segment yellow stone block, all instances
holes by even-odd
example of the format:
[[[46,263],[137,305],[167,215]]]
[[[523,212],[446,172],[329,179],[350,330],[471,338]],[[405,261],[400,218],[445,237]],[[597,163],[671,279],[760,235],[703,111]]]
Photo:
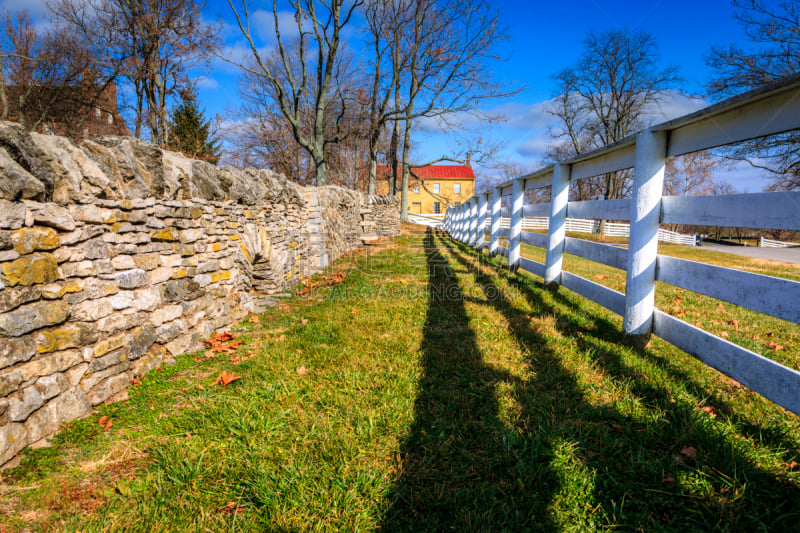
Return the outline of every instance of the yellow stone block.
[[[223,215],[225,214],[225,210],[221,208],[217,208],[214,210],[215,214],[219,215]]]
[[[236,222],[230,222],[231,227],[236,228],[240,227],[238,226],[240,225]]]
[[[39,250],[52,250],[56,248],[60,245],[60,239],[57,232],[51,228],[32,227],[30,228],[24,228],[14,231],[11,236],[14,249],[17,253],[24,255]]]
[[[183,278],[188,276],[188,274],[186,270],[182,269],[177,269],[172,276],[172,279],[178,279]]]
[[[214,252],[220,251],[222,249],[222,245],[219,243],[215,243],[211,245],[211,250]]]
[[[151,240],[158,242],[172,242],[180,240],[180,236],[177,231],[171,228],[164,228],[166,229],[155,230],[151,231]]]
[[[37,349],[39,353],[48,353],[61,350],[89,345],[97,339],[97,334],[91,326],[80,324],[74,324],[63,327],[47,331],[40,332],[36,335]]]
[[[119,233],[121,226],[122,225],[118,222],[116,222],[111,224],[110,223],[110,228],[111,232],[115,233]]]
[[[215,273],[210,276],[212,283],[216,283],[222,281],[231,279],[231,271],[220,271]]]
[[[28,255],[20,258],[15,261],[8,263],[2,264],[2,280],[8,286],[14,286],[19,285],[28,286],[38,284],[49,283],[59,279],[57,259],[50,253]]]
[[[99,342],[95,345],[93,353],[95,357],[99,357],[119,348],[124,345],[126,340],[124,335],[121,335],[114,338],[104,340]]]
[[[191,209],[190,210],[190,215],[192,219],[196,219],[201,217],[204,211],[200,208],[193,208]]]
[[[242,241],[240,241],[239,244],[242,251],[250,263],[254,262],[253,261],[251,255]]]
[[[56,284],[43,287],[42,292],[42,297],[45,299],[49,299],[53,300],[62,298],[66,294],[80,292],[84,289],[76,282],[72,281],[62,284]]]
[[[233,241],[239,240],[240,238],[241,237],[237,234],[235,235],[230,235],[228,236],[228,240]]]
[[[297,247],[298,245],[299,244],[295,241],[291,241],[289,244],[289,247],[292,248],[292,249]]]

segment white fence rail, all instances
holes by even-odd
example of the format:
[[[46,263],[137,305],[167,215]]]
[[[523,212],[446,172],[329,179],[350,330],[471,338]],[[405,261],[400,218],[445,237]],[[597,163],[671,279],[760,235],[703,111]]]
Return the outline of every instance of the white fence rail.
[[[785,242],[781,241],[767,239],[761,236],[760,241],[760,247],[781,248],[800,246],[800,243]]]
[[[601,233],[599,220],[567,218],[564,231],[582,233]],[[658,240],[661,241],[692,246],[696,246],[696,237],[692,235],[685,235],[667,230],[659,229]],[[603,229],[602,234],[607,236],[630,237],[630,224],[606,222]],[[522,230],[549,230],[549,219],[542,217],[523,217],[522,222]],[[510,217],[500,217],[500,228],[510,228]],[[483,228],[490,228],[492,219],[486,218]]]
[[[765,86],[694,113],[651,128],[619,142],[507,182],[446,212],[444,228],[452,237],[475,247],[488,247],[490,253],[506,257],[509,268],[520,268],[543,278],[545,286],[553,290],[563,286],[623,316],[623,329],[627,342],[643,346],[654,334],[800,416],[800,372],[711,334],[654,308],[656,280],[792,322],[800,324],[800,282],[760,275],[658,255],[658,241],[679,238],[659,229],[659,224],[675,224],[800,230],[800,192],[765,193],[701,197],[662,197],[665,162],[667,158],[726,145],[758,137],[800,129],[800,74]],[[633,198],[624,200],[568,202],[569,182],[633,167]],[[625,294],[561,270],[564,252],[627,271]],[[569,219],[630,221],[630,225],[606,224],[609,231],[629,234],[628,250],[566,236],[565,231],[574,231]],[[523,206],[524,191],[552,185],[550,204]],[[547,249],[545,265],[520,257],[521,242]],[[511,215],[507,223],[501,216],[502,195],[511,195]],[[527,218],[548,217],[547,227],[533,228]],[[481,220],[490,217],[490,241],[485,241]],[[509,240],[507,249],[499,246],[501,235]],[[547,234],[521,231],[525,229],[547,229]]]

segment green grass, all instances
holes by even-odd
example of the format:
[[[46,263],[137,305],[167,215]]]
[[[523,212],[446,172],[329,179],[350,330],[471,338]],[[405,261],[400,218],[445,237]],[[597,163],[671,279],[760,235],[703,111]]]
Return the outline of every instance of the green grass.
[[[179,358],[177,364],[154,372],[131,390],[130,401],[101,407],[93,417],[70,424],[50,449],[31,451],[21,467],[5,474],[0,487],[0,530],[143,531],[589,531],[613,529],[635,531],[791,531],[800,523],[799,419],[658,340],[646,351],[622,346],[619,318],[567,291],[551,294],[532,275],[507,273],[497,262],[435,234],[403,236],[380,253],[356,255],[334,267],[349,273],[345,283],[290,299],[253,322],[243,322],[237,356],[250,358],[237,364],[224,355],[206,359],[202,353]],[[223,369],[243,377],[225,387],[210,385]],[[779,354],[796,369],[797,348]],[[96,422],[104,414],[114,422],[106,432]],[[585,268],[569,258],[569,269]]]

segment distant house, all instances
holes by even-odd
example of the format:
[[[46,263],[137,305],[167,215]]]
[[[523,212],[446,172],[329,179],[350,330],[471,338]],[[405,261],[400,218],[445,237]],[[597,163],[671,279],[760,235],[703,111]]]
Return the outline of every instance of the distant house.
[[[475,175],[471,165],[433,165],[425,167],[412,168],[409,179],[408,212],[412,214],[444,214],[448,206],[458,205],[466,201],[474,195],[475,189]],[[389,194],[389,166],[378,166],[376,189],[377,194]],[[397,187],[397,194],[399,197],[402,175],[402,166],[396,171]]]
[[[8,121],[21,122],[29,126],[36,125],[35,130],[41,133],[67,136],[74,138],[84,138],[100,135],[130,136],[130,133],[118,109],[116,84],[112,81],[103,88],[85,84],[58,87],[36,86],[6,86],[5,90],[9,108]],[[0,117],[4,106],[0,100]]]

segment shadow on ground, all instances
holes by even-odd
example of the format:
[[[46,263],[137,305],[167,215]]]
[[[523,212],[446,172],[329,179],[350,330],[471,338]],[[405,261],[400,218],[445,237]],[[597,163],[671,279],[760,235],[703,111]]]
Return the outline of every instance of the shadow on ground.
[[[621,346],[618,329],[605,318],[590,315],[562,296],[544,291],[541,284],[485,263],[474,251],[429,228],[425,237],[429,301],[422,346],[424,371],[415,405],[415,422],[400,452],[401,463],[382,527],[383,531],[531,531],[584,530],[608,528],[651,531],[790,531],[800,523],[800,489],[793,481],[754,466],[741,439],[753,437],[698,412],[697,404],[675,400],[668,380],[684,383],[687,394],[701,400],[710,394],[674,365],[647,350],[635,350]],[[502,315],[521,352],[531,354],[527,362],[532,377],[524,380],[484,362],[464,301],[488,306]],[[607,379],[622,385],[629,399],[592,400],[575,373],[576,358]],[[509,288],[522,294],[535,316],[553,316],[557,331],[550,335],[532,324],[530,313],[511,303],[506,295]],[[521,413],[512,423],[500,417],[498,391],[501,386],[509,389]],[[481,298],[463,298],[455,272],[470,274],[483,293]],[[767,435],[765,440],[779,449],[784,442],[780,435]],[[697,454],[691,457],[679,455],[684,445],[691,445]],[[796,450],[784,448],[787,457],[796,455]]]

